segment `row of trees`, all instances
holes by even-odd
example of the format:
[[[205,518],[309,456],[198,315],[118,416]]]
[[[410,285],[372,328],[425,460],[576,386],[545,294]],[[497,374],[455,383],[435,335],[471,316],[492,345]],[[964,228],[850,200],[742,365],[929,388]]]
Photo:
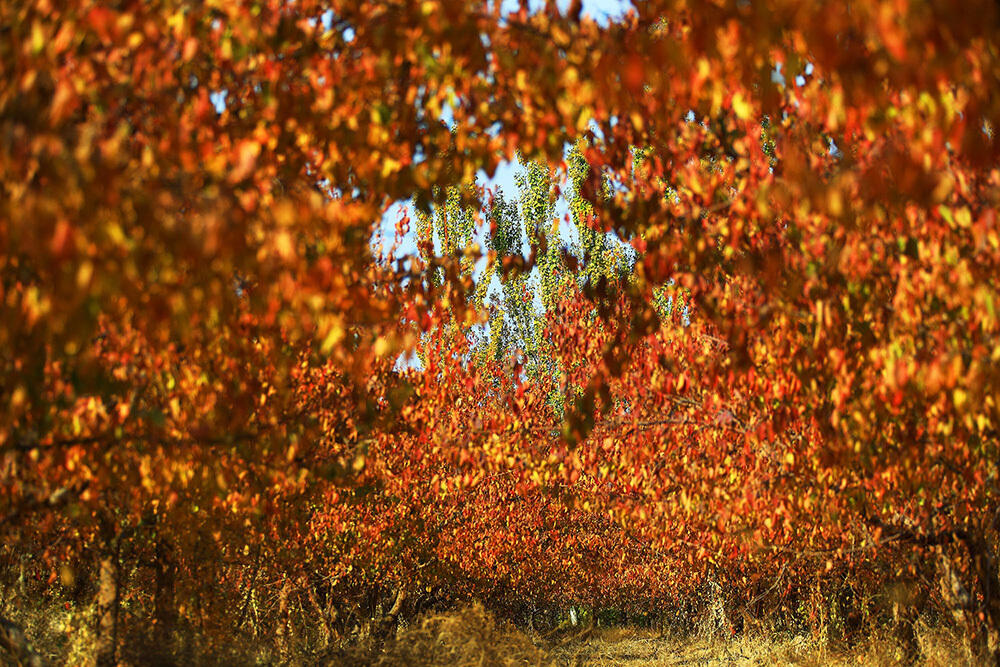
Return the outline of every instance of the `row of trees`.
[[[995,657],[1000,618],[998,591],[997,285],[997,46],[987,30],[998,9],[985,1],[961,13],[935,3],[721,3],[694,10],[682,2],[648,2],[606,27],[582,15],[579,4],[503,14],[499,3],[437,2],[69,3],[0,3],[0,183],[0,543],[7,574],[83,609],[92,599],[96,660],[109,665],[129,651],[222,651],[236,630],[267,634],[288,650],[300,618],[313,647],[356,632],[384,635],[400,615],[452,600],[475,596],[508,613],[577,603],[647,612],[684,607],[711,585],[731,591],[730,617],[839,599],[843,608],[899,582],[962,622]],[[378,261],[369,247],[372,225],[389,203],[413,196],[418,253],[407,261]],[[525,160],[516,203],[469,184],[520,150]],[[420,368],[398,369],[398,355],[413,350]],[[561,196],[570,211],[561,222],[553,207]]]

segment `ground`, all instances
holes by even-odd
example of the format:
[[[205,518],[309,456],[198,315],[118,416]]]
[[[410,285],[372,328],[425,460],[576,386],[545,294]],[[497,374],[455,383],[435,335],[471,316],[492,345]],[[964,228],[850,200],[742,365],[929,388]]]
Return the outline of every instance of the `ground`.
[[[748,637],[725,640],[694,637],[680,638],[667,638],[648,631],[623,629],[602,631],[594,636],[571,640],[549,652],[559,666],[586,667],[608,667],[613,666],[640,667],[697,666],[816,665],[897,665],[906,663],[901,652],[890,642],[869,640],[851,649],[836,649],[804,637],[772,638]],[[958,639],[950,636],[928,637],[923,654],[914,664],[954,667],[977,664]]]
[[[475,607],[459,612],[430,616],[400,632],[395,642],[390,642],[380,654],[365,661],[344,663],[388,666],[451,665],[501,666],[528,665],[563,667],[627,667],[792,665],[813,666],[865,665],[875,667],[906,664],[939,667],[975,666],[981,664],[973,658],[967,638],[953,631],[918,623],[916,630],[921,655],[908,659],[894,642],[884,637],[873,636],[859,639],[851,647],[818,637],[746,635],[732,638],[710,637],[697,635],[669,636],[653,630],[633,628],[565,628],[547,635],[528,632],[497,622],[480,608]]]

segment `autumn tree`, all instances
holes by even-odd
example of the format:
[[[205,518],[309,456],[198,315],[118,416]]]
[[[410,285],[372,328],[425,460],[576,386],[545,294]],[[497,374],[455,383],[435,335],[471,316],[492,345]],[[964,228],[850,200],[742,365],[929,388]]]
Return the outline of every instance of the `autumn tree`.
[[[683,588],[685,567],[737,586],[777,578],[800,587],[829,571],[856,571],[876,582],[944,575],[952,606],[996,661],[999,624],[997,464],[997,123],[996,3],[859,3],[721,2],[695,8],[673,0],[642,2],[617,22],[597,23],[576,3],[506,11],[500,2],[414,2],[58,3],[0,2],[0,398],[0,531],[7,565],[30,561],[38,574],[97,598],[97,661],[114,663],[132,618],[121,614],[121,595],[135,595],[167,637],[179,621],[220,637],[233,609],[241,623],[256,603],[262,575],[276,591],[270,623],[285,636],[294,602],[347,611],[373,584],[390,591],[439,585],[471,596],[607,592],[625,600],[662,572]],[[388,204],[411,198],[419,214],[420,256],[395,264],[377,263],[368,241]],[[526,165],[516,204],[469,185],[520,154]],[[564,195],[582,251],[565,253],[552,204]],[[422,372],[393,370],[398,353],[422,354]],[[479,251],[470,242],[477,216],[490,231]],[[617,570],[593,564],[615,550],[625,555]],[[527,563],[501,539],[513,530]],[[469,343],[475,326],[489,331],[488,344]],[[500,554],[490,570],[469,553]],[[314,574],[319,565],[339,567],[327,582]]]

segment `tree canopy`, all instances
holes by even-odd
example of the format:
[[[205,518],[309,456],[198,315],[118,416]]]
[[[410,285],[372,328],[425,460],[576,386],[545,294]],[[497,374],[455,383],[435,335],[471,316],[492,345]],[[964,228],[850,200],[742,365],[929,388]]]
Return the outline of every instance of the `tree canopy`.
[[[787,598],[838,576],[871,586],[924,571],[935,548],[974,631],[995,651],[1000,622],[998,452],[1000,226],[998,222],[999,7],[993,2],[786,2],[648,0],[611,22],[597,22],[576,2],[535,7],[464,1],[33,2],[0,2],[0,558],[34,566],[68,588],[85,573],[151,565],[157,584],[114,593],[101,608],[102,661],[116,656],[119,596],[134,594],[166,633],[182,619],[207,631],[242,626],[259,578],[280,582],[282,615],[292,594],[342,613],[371,593],[475,597],[510,611],[545,603],[662,609],[710,582],[746,590],[746,605],[776,579]],[[416,238],[410,257],[379,257],[369,240],[389,205],[413,201],[397,232]],[[519,163],[517,192],[491,191],[475,180],[506,162]],[[420,367],[397,365],[400,354],[416,354]]]

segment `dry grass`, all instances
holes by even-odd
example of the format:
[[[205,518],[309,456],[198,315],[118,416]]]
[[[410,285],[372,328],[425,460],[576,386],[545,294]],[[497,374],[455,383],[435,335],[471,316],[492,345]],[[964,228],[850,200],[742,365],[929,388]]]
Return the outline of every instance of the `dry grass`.
[[[515,628],[497,623],[491,615],[478,606],[454,613],[429,616],[415,626],[405,630],[380,654],[356,663],[383,666],[476,666],[551,665],[555,667],[641,667],[746,665],[857,666],[885,667],[904,664],[916,664],[934,667],[978,666],[967,638],[953,631],[918,624],[917,634],[922,656],[914,663],[908,661],[898,645],[886,637],[870,637],[849,649],[834,646],[803,636],[772,637],[747,635],[729,640],[697,636],[677,637],[664,636],[654,631],[628,628],[585,628],[556,637],[531,636]]]
[[[907,664],[898,645],[889,636],[871,636],[848,648],[828,643],[813,636],[748,634],[728,640],[704,635],[668,636],[652,630],[629,628],[564,628],[547,635],[531,634],[498,620],[478,605],[454,612],[430,614],[401,629],[380,651],[369,645],[320,654],[278,656],[270,641],[239,643],[229,647],[229,659],[205,653],[162,664],[241,664],[328,665],[351,667],[423,667],[442,666],[511,667],[518,666],[573,667],[720,666],[724,665],[885,666]],[[0,603],[34,640],[35,648],[55,665],[88,663],[93,640],[91,613],[86,609],[68,611],[54,600],[30,610]],[[956,631],[920,622],[915,629],[922,656],[915,664],[942,667],[974,666],[982,663],[975,660],[968,638]],[[144,651],[135,644],[122,652],[126,664],[151,664],[138,655]]]
[[[457,612],[429,615],[399,632],[395,640],[388,643],[383,650],[373,654],[370,648],[358,647],[334,657],[333,664],[348,666],[408,667],[412,666],[503,667],[553,665],[553,660],[525,634],[510,626],[499,623],[478,604]]]
[[[898,645],[886,638],[872,637],[850,649],[832,647],[803,636],[785,637],[745,636],[728,640],[699,637],[666,637],[652,631],[622,628],[595,630],[577,640],[571,640],[551,650],[548,655],[561,667],[608,667],[622,665],[633,667],[660,667],[688,665],[746,665],[856,666],[860,665],[875,667],[909,664]],[[921,627],[917,631],[922,654],[916,664],[938,667],[954,667],[978,665],[966,638],[946,630]]]
[[[91,608],[69,610],[63,605],[49,600],[31,601],[21,598],[14,603],[0,595],[0,614],[18,624],[28,638],[32,648],[51,664],[83,665],[89,663],[95,638]],[[5,655],[0,652],[0,665],[5,665]]]

